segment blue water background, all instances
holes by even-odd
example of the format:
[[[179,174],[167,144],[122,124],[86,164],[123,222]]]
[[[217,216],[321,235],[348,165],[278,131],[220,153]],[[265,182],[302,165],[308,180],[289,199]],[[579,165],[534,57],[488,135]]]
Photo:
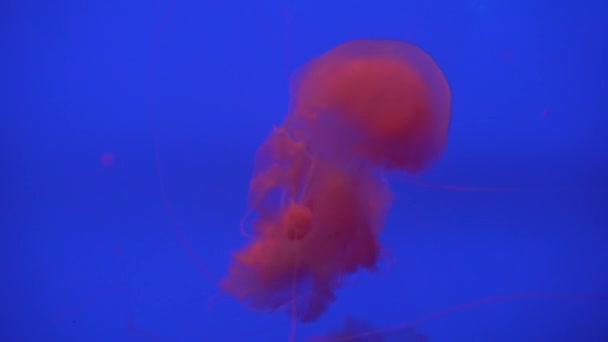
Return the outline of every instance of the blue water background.
[[[513,192],[451,191],[417,185],[395,177],[389,181],[397,197],[381,238],[392,256],[376,275],[360,271],[338,294],[338,300],[319,321],[296,327],[297,342],[338,329],[349,315],[380,329],[432,315],[453,307],[498,296],[528,294],[540,297],[497,301],[447,314],[381,337],[395,341],[408,340],[405,330],[423,335],[430,341],[608,341],[608,299],[608,264],[608,20],[606,1],[436,0],[418,1],[232,1],[3,1],[0,6],[0,223],[1,232],[0,341],[287,341],[291,328],[286,313],[264,314],[253,312],[226,295],[213,297],[219,290],[188,253],[176,229],[177,223],[194,255],[216,279],[226,272],[230,254],[246,242],[239,232],[254,153],[274,125],[280,123],[288,108],[288,75],[304,62],[347,40],[362,37],[403,39],[417,44],[433,55],[447,76],[453,91],[453,118],[445,156],[421,178],[435,183],[520,189]]]

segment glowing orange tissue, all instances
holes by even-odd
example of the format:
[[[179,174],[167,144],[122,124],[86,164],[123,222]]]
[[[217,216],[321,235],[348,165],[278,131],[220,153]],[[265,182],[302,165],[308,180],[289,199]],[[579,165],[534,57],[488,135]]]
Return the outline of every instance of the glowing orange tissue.
[[[431,57],[416,46],[401,41],[361,39],[347,42],[308,62],[297,71],[290,82],[291,101],[289,111],[282,125],[275,128],[256,154],[247,202],[253,215],[251,242],[234,254],[228,273],[222,282],[222,288],[255,309],[275,310],[289,303],[296,304],[288,312],[302,321],[316,320],[335,299],[335,292],[345,277],[362,269],[375,270],[380,257],[381,247],[379,236],[393,199],[393,194],[383,180],[385,171],[421,172],[440,157],[446,143],[450,119],[451,96],[449,86],[442,72]]]

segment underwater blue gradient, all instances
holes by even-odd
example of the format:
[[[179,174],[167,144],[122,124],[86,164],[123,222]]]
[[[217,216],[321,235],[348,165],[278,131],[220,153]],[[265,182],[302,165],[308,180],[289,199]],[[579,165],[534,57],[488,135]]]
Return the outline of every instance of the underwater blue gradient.
[[[227,295],[214,296],[218,291],[214,281],[201,270],[193,256],[217,279],[225,273],[231,253],[246,242],[239,231],[255,149],[287,112],[289,73],[309,59],[349,39],[365,37],[405,39],[420,46],[436,58],[453,88],[453,116],[446,155],[421,178],[426,182],[481,187],[510,188],[518,191],[457,191],[416,184],[399,175],[389,180],[397,197],[382,236],[390,255],[377,274],[359,272],[338,293],[338,299],[316,323],[297,325],[296,342],[338,330],[349,316],[381,329],[424,318],[411,327],[378,336],[391,341],[485,341],[608,341],[608,3],[604,1],[443,0],[261,1],[21,1],[0,1],[0,212],[1,242],[0,342],[81,341],[289,341],[290,323],[286,313],[254,313]],[[487,303],[433,316],[451,308],[490,299]],[[497,296],[530,296],[491,301]]]

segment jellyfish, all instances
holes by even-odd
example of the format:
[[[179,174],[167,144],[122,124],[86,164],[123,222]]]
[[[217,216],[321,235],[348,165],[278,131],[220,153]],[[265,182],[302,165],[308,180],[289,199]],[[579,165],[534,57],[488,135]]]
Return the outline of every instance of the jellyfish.
[[[405,329],[396,333],[391,334],[391,336],[384,336],[381,334],[375,333],[379,330],[371,324],[363,320],[349,316],[345,319],[341,328],[323,336],[310,338],[306,342],[334,342],[339,341],[362,342],[386,342],[390,341],[411,342],[427,342],[428,338],[423,334],[413,329]]]
[[[234,253],[227,273],[219,286],[255,310],[275,310],[291,304],[290,316],[303,322],[313,321],[322,315],[333,301],[345,277],[361,270],[376,271],[383,247],[379,238],[394,197],[385,178],[388,171],[411,173],[422,172],[440,157],[446,143],[450,119],[450,89],[444,75],[432,58],[420,48],[406,42],[395,40],[358,39],[346,42],[307,63],[294,73],[290,85],[290,106],[283,123],[275,127],[256,153],[247,204],[252,215],[250,242]]]

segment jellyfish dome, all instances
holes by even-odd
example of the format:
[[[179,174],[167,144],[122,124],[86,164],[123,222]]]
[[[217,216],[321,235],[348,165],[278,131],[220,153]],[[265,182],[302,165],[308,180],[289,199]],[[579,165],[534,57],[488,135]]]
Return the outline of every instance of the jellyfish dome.
[[[392,203],[393,195],[384,179],[384,171],[420,172],[439,157],[445,145],[450,118],[450,91],[446,79],[431,57],[419,48],[403,41],[362,39],[347,42],[312,60],[297,70],[291,82],[291,101],[289,111],[282,125],[275,127],[256,153],[248,198],[249,210],[252,214],[250,241],[233,255],[227,275],[221,283],[223,289],[256,310],[274,310],[290,305],[289,313],[302,321],[312,321],[318,318],[336,298],[336,292],[345,277],[362,269],[376,270],[382,247],[379,236]]]
[[[422,171],[440,156],[445,145],[450,121],[451,93],[447,80],[431,56],[416,46],[403,41],[360,39],[347,42],[310,61],[296,72],[291,82],[291,103],[286,126],[295,131],[300,127],[306,135],[302,138],[325,153],[334,153],[333,157],[350,158],[363,155],[371,162],[387,168],[398,168],[410,172]],[[328,151],[328,145],[337,149]]]

